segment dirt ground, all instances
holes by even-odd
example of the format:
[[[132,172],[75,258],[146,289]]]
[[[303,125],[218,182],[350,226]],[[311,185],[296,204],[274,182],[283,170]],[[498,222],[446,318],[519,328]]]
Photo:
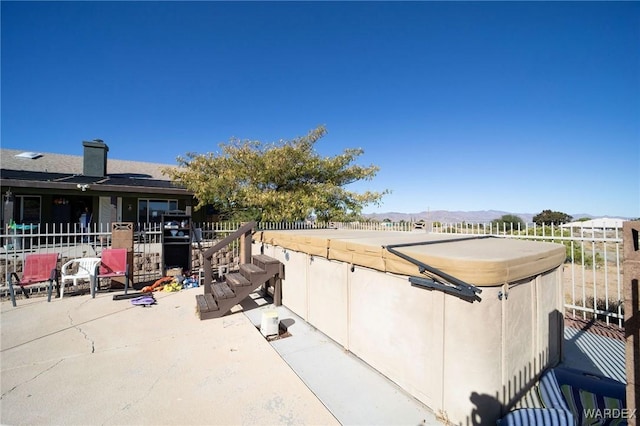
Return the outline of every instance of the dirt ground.
[[[587,267],[583,270],[580,265],[574,265],[568,264],[564,266],[563,275],[563,279],[565,294],[569,301],[571,301],[572,295],[575,294],[575,301],[581,301],[583,297],[592,298],[594,294],[599,299],[607,298],[611,301],[623,300],[623,281],[622,272],[618,277],[618,272],[615,267],[591,269]]]
[[[624,315],[624,292],[622,271],[619,275],[616,267],[592,269],[588,268],[582,269],[581,265],[564,265],[563,276],[565,303],[579,307],[586,307],[587,310],[566,308],[566,318],[589,321],[594,319],[593,314],[589,311],[594,305],[594,295],[598,310],[617,314]],[[614,316],[600,314],[595,317],[598,323],[622,325],[621,319]]]

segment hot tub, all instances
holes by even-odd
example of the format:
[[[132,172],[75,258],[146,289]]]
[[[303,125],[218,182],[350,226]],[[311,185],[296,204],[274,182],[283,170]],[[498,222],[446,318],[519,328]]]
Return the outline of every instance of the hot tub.
[[[500,238],[459,236],[413,232],[339,230],[294,230],[290,231],[261,231],[254,234],[253,253],[261,252],[280,260],[285,266],[285,278],[282,284],[282,303],[291,310],[404,389],[443,418],[455,424],[495,423],[535,382],[539,373],[561,361],[563,330],[563,300],[561,288],[561,266],[565,259],[565,247],[559,244]]]

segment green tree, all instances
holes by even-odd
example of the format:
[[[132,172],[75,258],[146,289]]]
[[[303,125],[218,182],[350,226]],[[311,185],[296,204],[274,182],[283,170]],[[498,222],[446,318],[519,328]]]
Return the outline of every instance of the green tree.
[[[373,179],[379,170],[376,165],[360,166],[352,163],[365,151],[361,149],[345,149],[342,154],[331,157],[321,157],[314,149],[315,143],[326,134],[325,126],[320,126],[304,136],[289,141],[267,144],[257,141],[232,139],[227,143],[220,144],[221,153],[187,153],[185,157],[177,157],[178,168],[165,168],[164,172],[175,182],[193,192],[198,201],[197,209],[210,203],[221,212],[224,217],[232,219],[237,216],[265,221],[300,221],[314,213],[319,221],[351,221],[359,218],[364,206],[378,203],[389,191],[376,192],[368,191],[362,193],[346,190],[346,186],[357,181]]]
[[[548,210],[544,210],[538,214],[533,217],[533,221],[538,225],[551,225],[553,224],[557,225],[566,223],[572,221],[572,216],[565,213],[556,211]]]
[[[495,219],[490,223],[500,231],[505,230],[509,231],[514,230],[524,229],[526,224],[525,224],[524,220],[519,217],[515,215],[502,215],[499,219]]]

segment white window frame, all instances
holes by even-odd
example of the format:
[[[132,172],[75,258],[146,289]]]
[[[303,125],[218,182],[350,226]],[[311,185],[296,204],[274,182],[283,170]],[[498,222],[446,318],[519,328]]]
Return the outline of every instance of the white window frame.
[[[146,217],[143,223],[159,223],[161,220],[161,216],[167,212],[178,209],[178,199],[161,199],[139,198],[138,201],[138,219],[141,220],[141,214],[142,208],[144,203],[147,210]],[[150,203],[166,203],[166,209],[162,208],[151,208]],[[156,212],[156,215],[153,215],[153,212]]]

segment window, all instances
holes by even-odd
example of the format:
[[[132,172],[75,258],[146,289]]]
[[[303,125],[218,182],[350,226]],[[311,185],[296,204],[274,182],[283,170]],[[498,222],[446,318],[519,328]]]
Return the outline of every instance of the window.
[[[161,216],[167,212],[179,209],[178,208],[178,200],[165,200],[143,199],[139,199],[138,204],[138,220],[142,223],[161,223]]]
[[[17,215],[15,221],[19,223],[28,224],[38,224],[41,220],[41,196],[22,196],[18,195],[16,198]]]

